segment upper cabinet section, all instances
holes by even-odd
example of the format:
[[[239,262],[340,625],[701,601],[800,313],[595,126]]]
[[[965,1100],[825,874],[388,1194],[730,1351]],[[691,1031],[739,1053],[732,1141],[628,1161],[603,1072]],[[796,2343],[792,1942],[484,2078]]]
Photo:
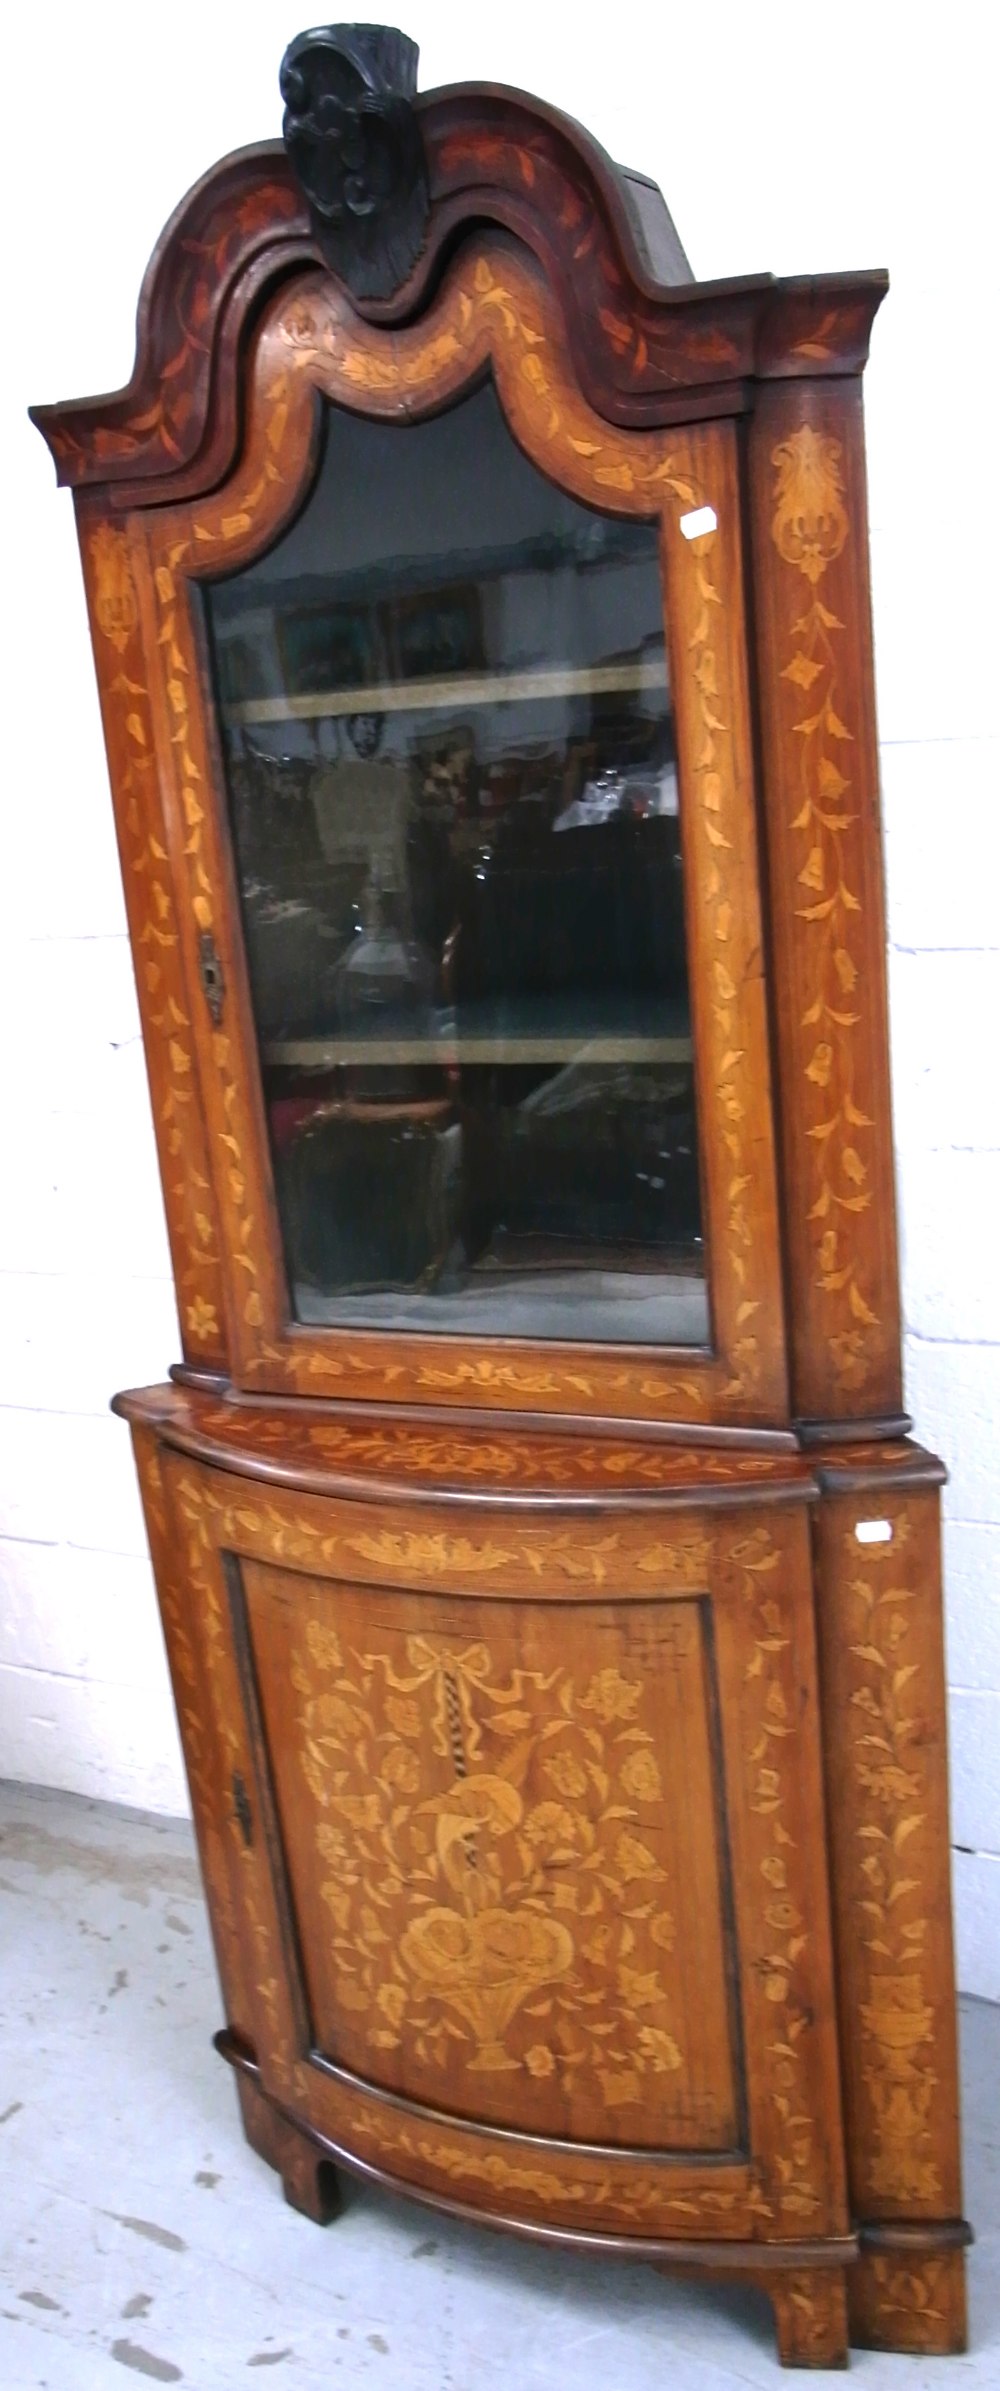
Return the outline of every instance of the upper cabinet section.
[[[323,275],[288,285],[262,320],[247,376],[248,432],[239,468],[214,496],[135,517],[147,652],[158,692],[166,820],[191,974],[210,974],[194,1017],[233,1356],[244,1384],[455,1399],[497,1392],[547,1410],[783,1413],[784,1347],[749,713],[736,446],[731,425],[646,433],[609,428],[582,401],[546,285],[508,239],[466,243],[425,315],[401,332],[366,326]]]
[[[695,284],[655,187],[621,174],[570,120],[521,94],[470,86],[417,98],[413,45],[377,28],[333,28],[293,42],[282,69],[286,143],[238,153],[197,186],[168,228],[142,291],[136,371],[127,392],[36,415],[77,501],[187,1365],[256,1390],[737,1428],[829,1414],[884,1416],[899,1408],[891,1152],[884,1106],[884,1008],[857,379],[884,276]]]

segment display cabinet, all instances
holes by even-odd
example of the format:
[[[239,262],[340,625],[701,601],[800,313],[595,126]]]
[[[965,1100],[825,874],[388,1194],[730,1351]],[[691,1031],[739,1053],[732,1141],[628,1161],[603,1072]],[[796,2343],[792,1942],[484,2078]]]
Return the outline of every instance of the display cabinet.
[[[661,198],[551,107],[490,85],[417,96],[413,44],[381,28],[303,34],[284,58],[285,140],[228,157],[184,200],[149,268],[128,390],[35,416],[76,499],[181,1322],[183,1357],[167,1385],[116,1398],[135,1442],[222,1984],[224,2029],[249,2138],[309,2215],[330,2214],[340,2167],[522,2235],[750,2279],[769,2292],[786,2361],[831,2365],[848,2346],[960,2349],[964,2322],[938,1545],[939,1463],[911,1441],[902,1411],[860,380],[883,275],[695,283]]]

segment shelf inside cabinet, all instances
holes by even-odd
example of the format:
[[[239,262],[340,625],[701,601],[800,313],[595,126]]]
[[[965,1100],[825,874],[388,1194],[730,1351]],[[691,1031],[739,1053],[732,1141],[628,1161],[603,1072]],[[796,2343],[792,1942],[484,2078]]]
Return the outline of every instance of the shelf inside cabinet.
[[[352,1064],[439,1065],[570,1064],[690,1064],[694,1051],[686,1008],[626,998],[617,1000],[505,998],[442,1009],[416,1027],[412,1021],[381,1022],[369,1031],[264,1039],[263,1060],[270,1066],[319,1071]]]
[[[226,705],[225,718],[230,725],[258,725],[369,714],[401,713],[474,706],[667,689],[665,664],[661,655],[639,661],[593,666],[514,670],[424,678],[289,695],[263,696]]]
[[[710,1331],[707,1291],[700,1254],[662,1258],[652,1267],[648,1258],[619,1256],[614,1266],[487,1269],[469,1271],[461,1286],[440,1285],[414,1292],[403,1289],[327,1295],[314,1285],[299,1281],[294,1288],[295,1316],[304,1326],[373,1329],[394,1334],[438,1332],[505,1339],[551,1339],[568,1344],[598,1338],[607,1342],[683,1349],[688,1355],[708,1346]]]

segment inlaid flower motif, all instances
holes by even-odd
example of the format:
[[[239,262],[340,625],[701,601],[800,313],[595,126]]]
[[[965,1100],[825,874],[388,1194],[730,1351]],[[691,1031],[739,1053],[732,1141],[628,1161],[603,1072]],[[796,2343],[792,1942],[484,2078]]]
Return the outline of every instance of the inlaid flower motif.
[[[633,1717],[641,1696],[641,1686],[638,1682],[626,1680],[615,1667],[609,1666],[594,1674],[586,1692],[580,1696],[579,1708],[594,1712],[605,1726],[619,1720],[629,1720]]]
[[[647,1802],[653,1802],[659,1799],[662,1793],[662,1781],[656,1761],[649,1749],[643,1747],[632,1752],[626,1760],[622,1770],[621,1779],[623,1789],[635,1798]]]
[[[391,1695],[386,1698],[385,1709],[387,1718],[400,1735],[415,1736],[419,1734],[421,1722],[419,1707],[411,1698]]]
[[[191,1336],[198,1342],[204,1342],[218,1334],[218,1321],[216,1307],[203,1296],[198,1295],[186,1309],[186,1325]]]
[[[416,1755],[403,1745],[394,1745],[387,1754],[382,1765],[381,1774],[387,1784],[402,1793],[414,1793],[420,1786],[420,1769]]]
[[[342,1654],[338,1638],[334,1630],[318,1619],[313,1618],[308,1621],[306,1628],[306,1639],[310,1653],[318,1668],[322,1670],[342,1667]]]
[[[90,553],[95,575],[95,611],[98,624],[120,655],[125,649],[138,621],[138,606],[130,569],[127,544],[124,534],[103,523],[90,536]]]
[[[805,1076],[819,1086],[824,1088],[829,1084],[832,1072],[834,1059],[832,1046],[826,1041],[818,1043],[806,1068]]]
[[[432,1907],[416,1916],[402,1937],[399,1953],[406,1967],[425,1984],[429,1985],[471,2025],[481,2047],[470,2067],[479,2072],[505,2071],[516,2065],[503,2046],[502,2037],[517,2009],[535,1988],[564,1976],[573,1961],[573,1942],[567,1930],[555,1920],[524,1908],[512,1912],[493,1907],[467,1918],[452,1910]]]
[[[555,2062],[552,2052],[543,2044],[535,2044],[526,2052],[524,2063],[529,2073],[536,2079],[542,2079],[552,2075],[555,2070]]]
[[[772,462],[777,469],[776,502],[771,531],[782,558],[802,571],[814,587],[842,551],[849,529],[843,498],[840,443],[805,424],[772,451]]]
[[[351,1744],[357,1736],[361,1722],[357,1711],[336,1693],[326,1693],[316,1698],[314,1705],[315,1725],[336,1742]]]
[[[538,1805],[529,1815],[524,1824],[524,1834],[527,1841],[536,1846],[542,1843],[563,1843],[572,1839],[574,1832],[574,1821],[568,1810],[561,1804],[549,1801]]]
[[[561,1752],[552,1756],[545,1764],[545,1774],[558,1791],[568,1798],[578,1798],[586,1791],[587,1785],[586,1773],[575,1755],[570,1752]]]

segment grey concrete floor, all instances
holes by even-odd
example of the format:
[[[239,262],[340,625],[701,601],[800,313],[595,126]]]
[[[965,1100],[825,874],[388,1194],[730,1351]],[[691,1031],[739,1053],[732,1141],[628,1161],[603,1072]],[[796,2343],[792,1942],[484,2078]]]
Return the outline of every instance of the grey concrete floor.
[[[324,2233],[285,2208],[277,2179],[244,2145],[229,2073],[209,2047],[221,2013],[189,1827],[61,1795],[0,1786],[0,2391],[124,2391],[125,2376],[216,2391],[267,2381],[290,2391],[366,2384],[401,2391],[571,2391],[598,2377],[603,2391],[721,2391],[721,2386],[779,2383],[768,2305],[751,2292],[667,2281],[640,2265],[615,2266],[523,2247],[351,2184],[343,2217]],[[1000,2384],[1000,2011],[971,2001],[963,2009],[968,2208],[980,2235],[971,2259],[973,2348],[965,2359],[926,2361],[855,2352],[851,2368],[864,2391],[916,2391],[917,2385]]]

